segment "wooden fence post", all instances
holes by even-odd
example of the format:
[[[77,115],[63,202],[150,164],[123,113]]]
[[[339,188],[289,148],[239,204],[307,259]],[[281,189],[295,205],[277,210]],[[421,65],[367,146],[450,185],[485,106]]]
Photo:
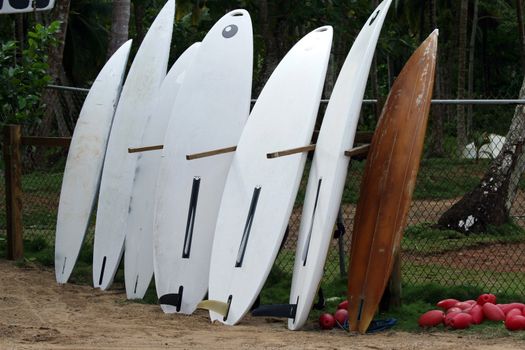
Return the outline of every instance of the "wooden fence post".
[[[5,176],[7,227],[7,259],[11,260],[15,260],[23,258],[22,210],[21,171],[21,158],[20,154],[21,138],[21,126],[17,125],[6,125],[4,128],[4,148]]]
[[[380,302],[379,309],[382,311],[388,311],[398,307],[401,305],[401,296],[402,291],[401,282],[402,277],[401,272],[401,254],[399,250],[394,257],[393,269],[388,282],[385,289],[383,296]]]

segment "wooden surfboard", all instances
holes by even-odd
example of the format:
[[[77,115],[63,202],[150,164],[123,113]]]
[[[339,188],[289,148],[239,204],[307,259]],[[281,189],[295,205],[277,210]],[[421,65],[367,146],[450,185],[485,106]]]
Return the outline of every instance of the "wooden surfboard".
[[[127,299],[143,299],[153,275],[153,224],[156,183],[161,157],[161,150],[145,152],[138,155],[132,194],[129,207],[129,215],[127,221],[124,258],[124,271]],[[162,83],[142,139],[142,145],[158,145],[164,142],[165,133],[171,116],[173,112],[173,105],[179,90],[183,83],[186,71],[191,65],[201,43],[195,43],[186,50],[175,62]]]
[[[335,85],[323,119],[308,179],[297,244],[293,276],[289,303],[296,306],[294,317],[288,318],[288,329],[297,330],[303,326],[307,319],[323,275],[325,262],[332,237],[332,233],[342,196],[348,168],[349,158],[344,154],[345,150],[352,148],[370,68],[379,35],[392,0],[385,0],[375,9],[355,40],[342,68]]]
[[[274,159],[267,159],[268,153],[307,145],[311,140],[327,67],[332,37],[332,27],[326,26],[314,30],[299,41],[286,55],[270,77],[251,113],[241,137],[228,176],[217,221],[210,265],[209,299],[228,305],[226,315],[210,310],[211,319],[230,325],[236,324],[250,308],[260,291],[270,271],[282,241],[301,179],[306,158],[306,152]]]
[[[207,292],[211,250],[216,219],[227,174],[233,157],[232,153],[190,160],[187,155],[236,146],[249,114],[252,78],[253,56],[253,36],[251,18],[246,10],[234,10],[223,16],[210,30],[203,40],[191,66],[185,75],[184,83],[180,88],[173,107],[173,114],[167,129],[157,181],[153,235],[154,239],[154,271],[157,293],[162,310],[167,313],[177,313],[192,314]]]
[[[125,233],[133,184],[136,168],[136,163],[139,153],[129,154],[127,148],[142,146],[142,138],[152,107],[153,99],[157,95],[162,82],[166,75],[175,10],[175,0],[169,0],[160,12],[148,31],[133,61],[125,81],[115,115],[113,124],[109,138],[101,181],[96,221],[93,260],[93,280],[94,286],[106,290],[111,284],[120,262],[124,247]]]
[[[394,83],[384,107],[372,140],[364,173],[354,223],[348,279],[349,320],[350,330],[362,332],[366,332],[374,316],[392,270],[394,256],[398,252],[419,167],[433,88],[439,31],[435,30],[412,55]]]
[[[121,46],[112,56],[101,70],[90,89],[79,115],[70,145],[63,179],[58,212],[55,242],[55,267],[56,279],[58,283],[67,283],[79,254],[88,226],[96,196],[98,191],[107,142],[116,106],[119,99],[131,45],[131,40]]]

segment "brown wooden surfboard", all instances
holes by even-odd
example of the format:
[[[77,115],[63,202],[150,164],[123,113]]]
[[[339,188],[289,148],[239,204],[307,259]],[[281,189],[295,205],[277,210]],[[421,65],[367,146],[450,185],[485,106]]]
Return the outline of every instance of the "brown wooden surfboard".
[[[351,330],[362,333],[366,332],[374,316],[392,270],[394,256],[399,248],[419,168],[433,87],[437,49],[438,30],[435,30],[411,56],[393,85],[384,107],[371,143],[354,221],[348,279],[349,321]]]

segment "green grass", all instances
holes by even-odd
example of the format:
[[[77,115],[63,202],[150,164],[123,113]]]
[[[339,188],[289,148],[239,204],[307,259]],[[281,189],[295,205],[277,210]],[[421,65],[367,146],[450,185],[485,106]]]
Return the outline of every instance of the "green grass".
[[[515,223],[510,222],[498,227],[490,227],[486,233],[480,234],[472,234],[468,235],[451,230],[441,230],[433,227],[432,223],[425,223],[409,226],[405,231],[402,243],[402,249],[405,251],[415,252],[423,254],[434,254],[463,249],[476,246],[497,243],[516,243],[525,241],[525,231]]]
[[[28,174],[24,174],[22,177],[22,188],[24,193],[54,194],[58,195],[60,192],[63,174],[61,170],[60,172],[48,173],[50,172],[35,172]]]
[[[429,283],[437,283],[448,288],[467,284],[474,288],[479,288],[497,295],[499,294],[513,296],[523,295],[525,288],[525,273],[519,272],[506,272],[494,271],[478,268],[467,269],[463,267],[453,267],[445,265],[447,262],[439,263],[423,263],[403,262],[402,269],[403,280],[408,284],[414,286]]]

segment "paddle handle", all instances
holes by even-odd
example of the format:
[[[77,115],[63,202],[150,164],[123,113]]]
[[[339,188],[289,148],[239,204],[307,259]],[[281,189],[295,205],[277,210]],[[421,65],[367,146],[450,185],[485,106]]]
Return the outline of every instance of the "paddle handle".
[[[237,146],[230,146],[232,147],[228,147],[214,150],[205,152],[197,153],[186,155],[186,159],[188,160],[192,160],[202,158],[218,155],[228,153],[235,152],[237,148]]]
[[[150,146],[134,148],[128,148],[128,153],[135,153],[144,152],[148,151],[159,150],[163,149],[163,145],[153,145],[155,146]]]

